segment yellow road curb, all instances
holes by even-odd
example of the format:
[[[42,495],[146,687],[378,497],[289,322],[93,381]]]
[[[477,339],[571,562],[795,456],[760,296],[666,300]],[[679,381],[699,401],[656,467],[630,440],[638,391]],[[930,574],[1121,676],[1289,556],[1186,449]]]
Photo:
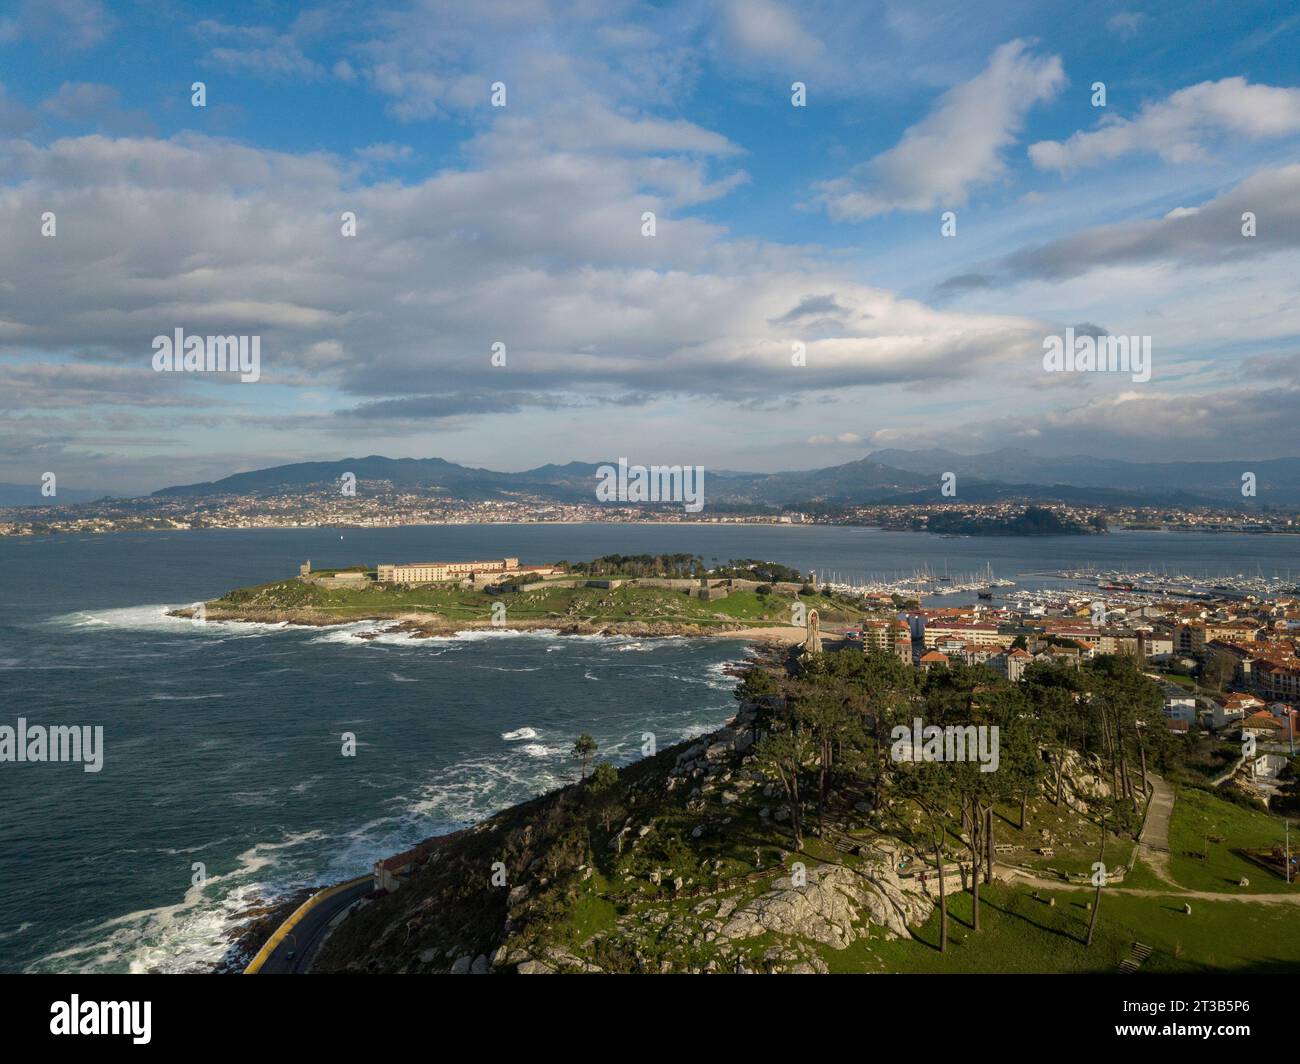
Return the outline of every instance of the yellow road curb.
[[[274,951],[292,931],[305,915],[323,901],[364,881],[371,879],[371,875],[367,874],[322,890],[313,895],[298,907],[291,915],[273,934],[263,946],[245,969],[243,974],[257,974]]]

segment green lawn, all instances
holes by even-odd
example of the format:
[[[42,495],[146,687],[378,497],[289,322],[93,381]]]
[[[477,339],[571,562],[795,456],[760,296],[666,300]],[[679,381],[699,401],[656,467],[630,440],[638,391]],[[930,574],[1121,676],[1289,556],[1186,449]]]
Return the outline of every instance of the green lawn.
[[[981,889],[981,932],[970,931],[971,896],[964,893],[949,897],[949,951],[942,955],[937,951],[939,920],[937,910],[926,924],[913,931],[915,939],[887,941],[873,928],[873,936],[842,951],[823,949],[820,954],[833,972],[993,973],[1114,973],[1136,940],[1154,949],[1142,971],[1185,972],[1210,970],[1300,971],[1300,912],[1289,906],[1227,902],[1192,902],[1192,915],[1184,915],[1181,900],[1174,895],[1146,898],[1103,892],[1096,935],[1091,948],[1084,948],[1092,891],[1044,891],[1037,900],[1028,888],[996,885]],[[1056,907],[1049,906],[1048,897],[1056,897]]]
[[[1235,893],[1283,893],[1288,889],[1282,879],[1232,851],[1244,847],[1270,846],[1284,842],[1284,828],[1279,818],[1216,798],[1206,792],[1190,788],[1178,788],[1171,821],[1170,842],[1172,875],[1179,885],[1196,890]],[[1208,860],[1201,860],[1207,834],[1221,836],[1225,841],[1208,843]],[[1293,845],[1300,846],[1300,829],[1293,833]],[[1242,888],[1238,884],[1243,875],[1249,879],[1250,887]],[[1300,884],[1293,884],[1291,889],[1300,892]]]

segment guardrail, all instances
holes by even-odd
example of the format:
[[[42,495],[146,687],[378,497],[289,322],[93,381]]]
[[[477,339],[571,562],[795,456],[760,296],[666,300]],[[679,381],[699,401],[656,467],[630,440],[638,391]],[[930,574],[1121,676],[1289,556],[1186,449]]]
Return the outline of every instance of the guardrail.
[[[257,974],[275,950],[293,930],[305,915],[325,900],[372,878],[372,874],[366,874],[317,892],[301,904],[279,928],[274,932],[245,969],[243,974]]]

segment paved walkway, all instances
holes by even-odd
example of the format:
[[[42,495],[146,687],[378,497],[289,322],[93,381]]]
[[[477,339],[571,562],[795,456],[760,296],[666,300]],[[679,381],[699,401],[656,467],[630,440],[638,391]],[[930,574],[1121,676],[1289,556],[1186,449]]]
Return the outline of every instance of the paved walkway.
[[[1141,856],[1157,878],[1176,887],[1170,869],[1169,829],[1174,799],[1174,790],[1163,778],[1149,773],[1148,780],[1153,790],[1145,821],[1137,844],[1136,853]]]

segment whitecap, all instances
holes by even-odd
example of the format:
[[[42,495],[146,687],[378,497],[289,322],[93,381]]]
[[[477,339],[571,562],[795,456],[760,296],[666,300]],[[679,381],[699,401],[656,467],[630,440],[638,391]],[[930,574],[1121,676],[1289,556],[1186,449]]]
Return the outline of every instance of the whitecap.
[[[156,693],[150,696],[151,700],[158,701],[194,701],[225,698],[224,694],[217,693],[207,694],[185,695],[177,695],[162,693]]]

